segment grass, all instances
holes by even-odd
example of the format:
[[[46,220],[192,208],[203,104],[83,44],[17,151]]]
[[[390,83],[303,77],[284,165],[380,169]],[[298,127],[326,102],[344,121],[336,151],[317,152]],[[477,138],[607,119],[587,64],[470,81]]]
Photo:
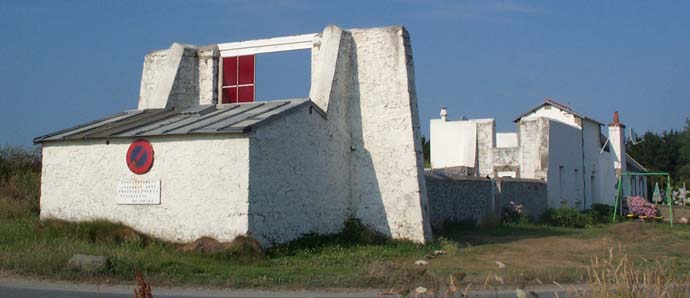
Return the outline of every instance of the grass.
[[[134,282],[134,270],[139,270],[155,286],[205,285],[230,287],[281,288],[365,287],[396,288],[429,283],[435,277],[446,277],[452,274],[459,278],[458,286],[534,285],[541,283],[591,283],[592,260],[608,258],[611,246],[624,253],[630,266],[663,268],[666,275],[687,279],[690,265],[690,227],[681,225],[671,228],[666,224],[628,222],[611,225],[597,225],[582,229],[530,224],[487,225],[455,224],[435,233],[436,240],[430,244],[420,245],[408,242],[387,240],[353,221],[340,234],[321,236],[310,235],[260,253],[252,250],[250,246],[239,246],[219,252],[205,253],[183,250],[179,244],[165,242],[143,235],[128,227],[106,222],[72,223],[57,221],[40,221],[37,214],[39,175],[35,154],[14,155],[13,159],[0,148],[0,273],[26,277],[99,282]],[[64,265],[76,253],[107,256],[112,264],[108,269],[92,274],[71,271]],[[428,262],[421,272],[415,261],[422,259]]]

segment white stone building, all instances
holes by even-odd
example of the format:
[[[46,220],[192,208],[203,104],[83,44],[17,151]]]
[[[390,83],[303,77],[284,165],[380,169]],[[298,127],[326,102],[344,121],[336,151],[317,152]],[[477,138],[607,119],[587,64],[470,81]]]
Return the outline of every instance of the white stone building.
[[[354,218],[382,233],[395,238],[424,242],[431,237],[427,213],[427,202],[410,37],[403,27],[343,30],[330,25],[322,33],[220,44],[202,47],[174,44],[168,49],[149,53],[145,58],[138,108],[103,119],[36,138],[33,142],[42,144],[43,156],[41,199],[41,217],[77,221],[104,219],[123,223],[141,231],[170,241],[192,241],[204,235],[229,242],[239,235],[251,235],[267,246],[288,241],[308,233],[331,233],[339,231],[348,218]],[[261,53],[308,49],[312,54],[311,90],[303,99],[254,101],[254,62]]]
[[[491,178],[504,177],[538,179],[547,182],[548,204],[550,208],[566,206],[584,209],[596,203],[613,204],[620,171],[643,172],[647,170],[625,152],[625,126],[620,123],[616,112],[614,121],[608,125],[608,138],[601,133],[602,123],[577,113],[563,104],[547,99],[544,103],[515,118],[517,133],[496,133],[494,119],[464,120],[449,121],[446,116],[441,119],[432,119],[430,129],[431,153],[431,166],[436,169],[445,168],[450,171]],[[646,191],[646,180],[640,177],[625,177],[623,188],[626,195],[643,195]]]

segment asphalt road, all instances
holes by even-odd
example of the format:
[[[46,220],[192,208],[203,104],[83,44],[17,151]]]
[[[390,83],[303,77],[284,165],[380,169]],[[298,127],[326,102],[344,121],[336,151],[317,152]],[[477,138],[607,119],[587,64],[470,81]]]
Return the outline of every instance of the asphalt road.
[[[111,285],[103,286],[87,284],[75,284],[71,283],[13,279],[0,279],[0,297],[5,298],[106,298],[133,298],[133,286],[121,285]],[[345,289],[316,291],[276,291],[254,290],[220,289],[192,288],[157,288],[153,286],[153,296],[157,298],[189,298],[210,297],[245,298],[366,298],[392,298],[398,296],[390,295],[380,295],[384,291],[373,289],[364,290],[354,289],[349,290]],[[502,290],[497,292],[491,290],[473,291],[470,297],[485,298],[516,298],[515,290]],[[561,288],[549,286],[533,290],[539,298],[566,297],[566,291]],[[557,291],[559,296],[555,295],[553,291]]]

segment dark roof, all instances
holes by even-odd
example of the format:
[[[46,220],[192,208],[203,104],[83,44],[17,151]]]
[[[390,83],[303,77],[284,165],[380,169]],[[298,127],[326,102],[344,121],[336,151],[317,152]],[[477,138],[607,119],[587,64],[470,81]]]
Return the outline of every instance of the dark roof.
[[[325,118],[325,113],[309,99],[291,99],[285,100],[231,104],[207,105],[181,109],[170,108],[160,109],[130,110],[95,121],[35,138],[33,143],[40,143],[48,141],[75,140],[170,135],[234,133],[247,133],[257,126],[276,119],[310,105]]]
[[[580,114],[576,112],[566,105],[558,102],[552,99],[546,98],[543,103],[533,108],[517,117],[513,122],[518,122],[522,118],[530,114],[547,105],[556,107],[560,109],[576,116],[580,118],[589,120],[598,124],[599,125],[605,125],[598,121]]]

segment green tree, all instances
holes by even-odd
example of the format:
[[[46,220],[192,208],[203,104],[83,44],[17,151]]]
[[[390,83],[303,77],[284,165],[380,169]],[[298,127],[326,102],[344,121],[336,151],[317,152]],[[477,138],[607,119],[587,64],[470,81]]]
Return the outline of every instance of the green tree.
[[[649,132],[644,133],[643,141],[633,145],[630,141],[626,145],[626,151],[649,170],[667,172],[671,175],[672,181],[678,182],[683,181],[687,183],[690,182],[690,120],[683,131],[665,131],[660,134]]]
[[[430,166],[430,140],[426,139],[426,137],[424,136],[422,136],[423,156],[424,158],[425,168],[429,168]]]
[[[680,155],[679,166],[678,174],[680,179],[687,183],[690,183],[690,118],[686,120],[686,124],[685,128],[680,137],[680,141],[681,145],[679,151]]]

